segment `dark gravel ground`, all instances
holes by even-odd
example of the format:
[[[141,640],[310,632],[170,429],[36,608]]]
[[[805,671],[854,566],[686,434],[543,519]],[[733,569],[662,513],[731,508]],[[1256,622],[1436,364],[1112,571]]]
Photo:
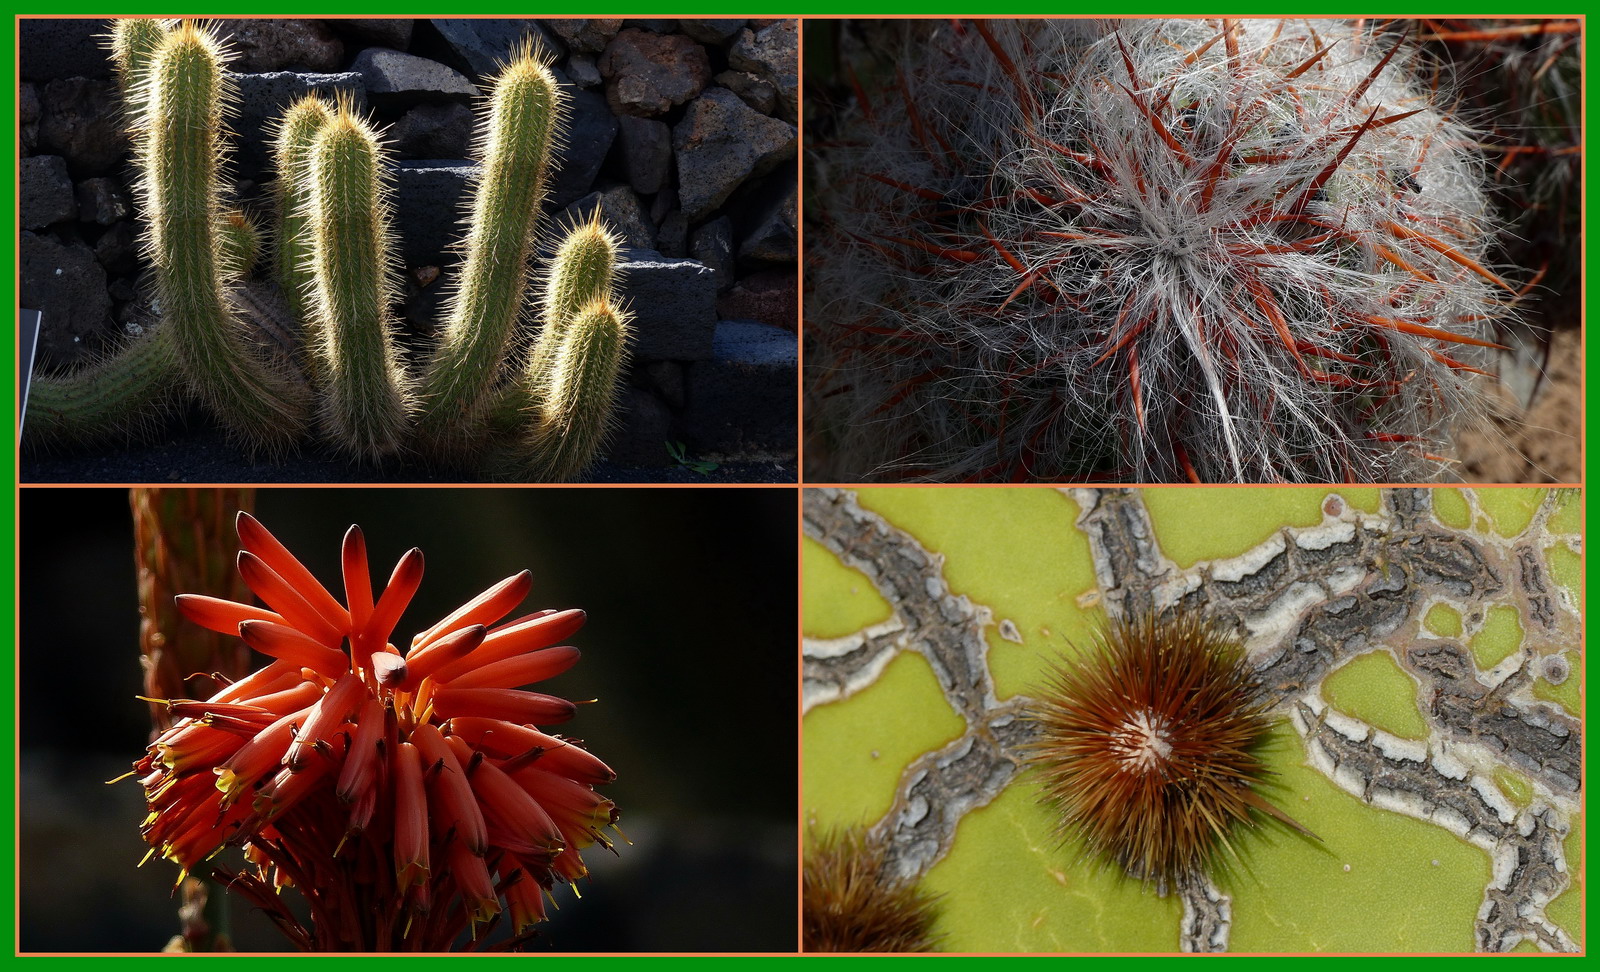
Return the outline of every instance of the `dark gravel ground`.
[[[355,462],[321,446],[306,447],[274,459],[252,461],[204,416],[196,413],[183,423],[176,423],[163,435],[146,442],[78,450],[22,448],[19,481],[24,484],[112,483],[116,484],[419,483],[461,484],[487,481],[476,467],[443,465],[420,457],[396,458],[380,463]],[[796,483],[798,470],[793,459],[755,460],[740,458],[703,475],[683,466],[655,467],[626,466],[603,461],[592,468],[581,483],[684,484]],[[696,456],[690,459],[716,461],[716,456]]]

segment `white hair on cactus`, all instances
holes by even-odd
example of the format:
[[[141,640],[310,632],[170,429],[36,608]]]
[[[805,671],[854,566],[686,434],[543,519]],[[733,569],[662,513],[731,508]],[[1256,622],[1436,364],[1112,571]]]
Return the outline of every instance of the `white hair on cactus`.
[[[886,91],[866,98],[833,143],[811,147],[826,237],[808,271],[807,321],[813,401],[848,476],[938,480],[1118,478],[1140,481],[1406,481],[1436,477],[1451,424],[1482,413],[1474,373],[1484,370],[1489,328],[1512,296],[1485,258],[1494,230],[1472,141],[1419,78],[1415,50],[1341,21],[1183,20],[976,23],[925,31]]]

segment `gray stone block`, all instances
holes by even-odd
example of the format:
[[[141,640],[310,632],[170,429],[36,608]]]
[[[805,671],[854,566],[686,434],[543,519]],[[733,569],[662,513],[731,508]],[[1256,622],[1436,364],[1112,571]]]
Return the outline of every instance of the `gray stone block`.
[[[734,232],[731,217],[724,215],[706,223],[694,232],[690,242],[689,256],[711,267],[717,273],[719,293],[732,288],[735,282],[734,263]]]
[[[105,273],[90,249],[82,243],[63,245],[48,236],[22,232],[20,252],[20,305],[43,312],[43,325],[37,350],[38,362],[48,368],[59,368],[76,364],[88,356],[90,343],[84,339],[99,336],[109,322],[112,308]]]
[[[689,365],[687,380],[688,401],[680,425],[694,450],[707,453],[773,452],[792,457],[797,452],[796,389],[798,362],[797,336],[790,332],[751,321],[724,321],[716,324],[713,359]]]
[[[477,87],[464,75],[441,63],[406,53],[380,48],[368,48],[359,53],[350,70],[361,75],[368,93],[375,104],[396,103],[413,104],[420,100],[440,101],[470,99],[478,93]]]
[[[336,18],[326,22],[334,31],[349,37],[363,45],[373,45],[403,51],[409,47],[414,28],[414,21],[406,18]]]
[[[271,177],[270,156],[272,127],[289,105],[307,95],[316,94],[331,100],[341,95],[351,98],[358,109],[364,111],[367,105],[361,74],[350,72],[325,74],[297,72],[266,72],[262,73],[231,75],[239,93],[239,114],[230,123],[231,130],[247,134],[230,140],[234,149],[238,176],[260,182]]]
[[[389,138],[397,155],[402,158],[421,159],[465,158],[469,152],[473,133],[474,117],[471,109],[462,103],[422,104],[407,112],[391,129]]]
[[[245,73],[290,70],[328,72],[336,70],[344,60],[344,45],[326,24],[317,20],[278,18],[219,19],[213,26],[234,54],[230,62],[233,70]]]
[[[713,353],[713,337],[716,326],[715,306],[716,292],[715,274],[702,264],[691,260],[667,258],[649,250],[624,250],[621,267],[622,293],[635,317],[636,342],[633,353],[635,361],[641,364],[662,360],[693,361],[709,359]]]
[[[795,172],[784,175],[775,174],[763,188],[762,198],[756,201],[752,226],[740,243],[738,252],[740,263],[750,265],[773,264],[791,264],[798,258],[798,183]]]
[[[678,28],[681,32],[704,44],[715,46],[723,46],[738,37],[746,22],[744,19],[683,19],[679,21]]]
[[[62,156],[76,179],[110,172],[119,167],[130,150],[130,143],[123,126],[120,95],[114,82],[80,78],[68,78],[47,82],[41,94],[41,114],[38,125],[37,146],[41,153]]]
[[[793,164],[797,147],[797,130],[794,125],[762,115],[749,107],[733,92],[725,88],[711,87],[690,105],[684,119],[673,128],[673,139],[679,177],[679,194],[683,210],[691,222],[704,218],[719,206],[747,179],[766,173],[783,164]]]
[[[109,226],[132,215],[132,205],[117,180],[104,177],[95,177],[84,181],[77,186],[76,193],[80,221]]]
[[[667,177],[671,159],[671,130],[665,122],[628,115],[619,117],[619,139],[624,170],[629,184],[641,194],[649,195],[659,191]]]
[[[666,466],[672,462],[665,443],[671,438],[672,415],[666,406],[647,390],[631,386],[624,390],[617,432],[603,451],[606,459],[615,464],[631,466]]]
[[[564,46],[558,38],[535,21],[525,19],[435,19],[431,22],[449,44],[455,54],[475,80],[482,82],[495,75],[525,38],[531,37],[543,50],[559,55],[565,52]]]
[[[637,196],[629,186],[617,186],[605,191],[591,193],[565,209],[555,223],[551,239],[553,245],[556,234],[563,233],[566,228],[588,221],[597,210],[607,227],[621,239],[622,246],[638,250],[650,250],[655,248],[654,228],[647,219]]]
[[[591,189],[617,134],[618,124],[600,93],[569,86],[564,89],[569,96],[569,126],[565,150],[559,154],[559,162],[549,190],[549,205],[561,209],[586,195]]]
[[[22,19],[17,22],[19,65],[22,78],[29,81],[44,81],[71,77],[106,78],[111,76],[111,66],[100,40],[105,31],[104,21],[93,18],[78,19]]]
[[[395,166],[396,231],[401,237],[403,258],[407,266],[440,266],[454,260],[446,253],[465,233],[465,216],[470,183],[481,170],[470,162],[454,160],[401,162]]]
[[[799,71],[798,25],[794,19],[779,21],[757,31],[745,31],[729,53],[729,65],[731,69],[750,73],[771,83],[777,91],[780,118],[793,122],[798,120]]]

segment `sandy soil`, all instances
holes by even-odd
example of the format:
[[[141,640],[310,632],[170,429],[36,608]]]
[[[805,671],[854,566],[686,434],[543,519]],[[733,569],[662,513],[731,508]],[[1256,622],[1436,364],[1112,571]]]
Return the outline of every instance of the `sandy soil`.
[[[1583,480],[1582,453],[1583,416],[1582,383],[1583,347],[1579,328],[1560,328],[1554,331],[1546,374],[1529,407],[1525,411],[1509,392],[1501,391],[1498,413],[1487,428],[1463,431],[1458,437],[1458,452],[1462,461],[1459,472],[1464,481],[1484,483],[1577,483]]]

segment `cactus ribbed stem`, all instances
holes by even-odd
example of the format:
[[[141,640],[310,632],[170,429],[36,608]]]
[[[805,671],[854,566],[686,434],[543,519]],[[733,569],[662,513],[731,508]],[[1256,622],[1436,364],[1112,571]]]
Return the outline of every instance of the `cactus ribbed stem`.
[[[492,84],[488,118],[479,133],[484,168],[473,206],[466,243],[467,255],[445,327],[424,383],[423,432],[435,445],[465,445],[479,432],[494,401],[493,391],[525,299],[529,260],[548,175],[551,151],[563,122],[565,103],[552,74],[526,45]]]
[[[605,228],[596,215],[590,222],[573,228],[561,245],[550,268],[543,305],[543,322],[525,368],[525,385],[535,403],[541,400],[551,378],[555,362],[571,322],[580,309],[598,300],[610,301],[616,274],[618,239]]]
[[[621,378],[627,361],[629,333],[628,315],[601,298],[583,307],[568,324],[566,337],[559,349],[541,401],[535,407],[536,419],[525,443],[526,470],[535,480],[551,482],[571,481],[593,462],[615,422],[615,407],[621,391]]]
[[[30,441],[93,442],[133,434],[164,416],[177,399],[182,377],[168,328],[157,326],[121,347],[116,354],[67,375],[34,378],[30,388],[23,430]]]
[[[148,243],[156,268],[163,317],[174,333],[176,353],[193,388],[230,429],[252,447],[284,446],[298,437],[303,425],[303,394],[286,376],[270,368],[251,345],[226,298],[219,234],[222,221],[218,189],[222,152],[220,135],[225,91],[221,49],[212,34],[187,22],[165,38],[150,69],[147,123],[140,149],[144,196],[150,222]]]
[[[406,428],[409,405],[406,376],[400,364],[389,309],[398,290],[385,258],[391,249],[387,209],[380,195],[382,156],[375,132],[344,105],[337,116],[322,127],[310,149],[309,223],[314,285],[311,304],[317,339],[312,355],[326,384],[321,416],[325,431],[350,453],[374,457],[397,451]]]
[[[333,118],[333,110],[327,102],[314,96],[307,96],[289,107],[278,127],[275,140],[277,222],[274,237],[274,264],[277,282],[295,317],[314,327],[308,312],[311,291],[310,246],[307,228],[310,186],[308,172],[311,143],[319,129]],[[308,344],[316,340],[315,334],[307,334]]]
[[[148,73],[156,51],[174,26],[171,22],[146,17],[113,20],[109,37],[109,49],[116,71],[127,117],[136,125],[142,122]]]

